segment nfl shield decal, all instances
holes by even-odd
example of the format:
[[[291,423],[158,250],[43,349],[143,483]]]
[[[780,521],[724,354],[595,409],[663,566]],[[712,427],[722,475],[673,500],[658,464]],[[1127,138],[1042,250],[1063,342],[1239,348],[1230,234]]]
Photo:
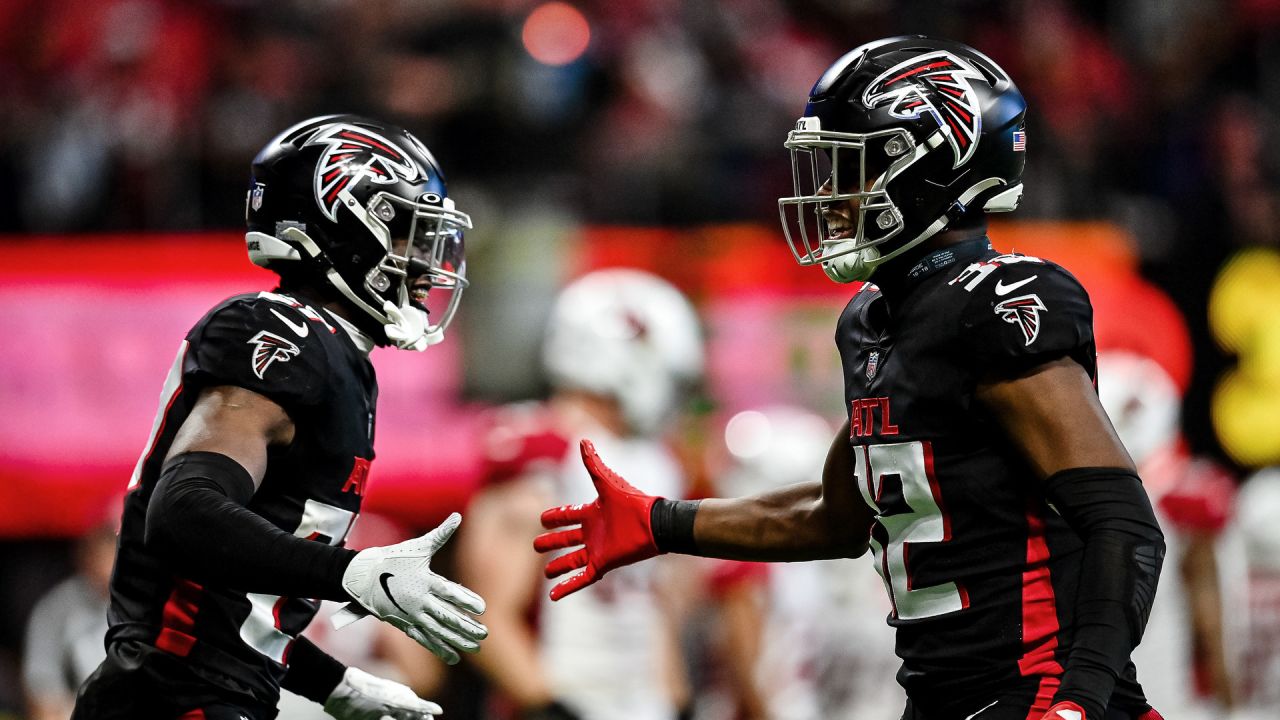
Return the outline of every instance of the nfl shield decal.
[[[865,373],[867,380],[870,381],[874,379],[877,373],[881,354],[879,350],[872,350],[869,354],[866,364]]]

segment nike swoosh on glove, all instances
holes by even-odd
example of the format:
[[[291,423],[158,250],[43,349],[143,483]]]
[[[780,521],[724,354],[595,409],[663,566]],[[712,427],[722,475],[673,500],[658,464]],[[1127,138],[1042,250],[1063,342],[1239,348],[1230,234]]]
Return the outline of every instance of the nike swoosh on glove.
[[[581,443],[581,455],[599,497],[589,504],[568,505],[546,510],[541,517],[543,526],[554,531],[541,534],[534,540],[534,548],[540,553],[582,545],[579,549],[553,559],[546,565],[545,574],[550,579],[574,570],[583,569],[555,586],[550,591],[550,599],[558,600],[597,581],[610,570],[661,554],[652,535],[651,518],[652,505],[660,498],[642,493],[605,465],[596,452],[591,441],[584,439]]]
[[[396,720],[419,720],[433,717],[442,713],[442,708],[435,703],[421,699],[408,687],[396,682],[371,675],[357,668],[349,667],[345,672],[342,680],[327,698],[323,706],[326,713],[340,720],[382,720],[387,717]]]
[[[1041,720],[1089,720],[1085,712],[1080,706],[1073,702],[1066,701],[1055,704],[1042,716]]]
[[[460,584],[448,580],[431,571],[430,560],[452,535],[461,522],[461,515],[453,512],[440,526],[420,537],[391,546],[370,548],[360,552],[351,560],[342,580],[344,589],[368,612],[401,630],[449,664],[456,664],[460,658],[458,651],[473,653],[479,651],[479,642],[487,636],[488,629],[467,614],[483,614],[485,607],[483,599]]]

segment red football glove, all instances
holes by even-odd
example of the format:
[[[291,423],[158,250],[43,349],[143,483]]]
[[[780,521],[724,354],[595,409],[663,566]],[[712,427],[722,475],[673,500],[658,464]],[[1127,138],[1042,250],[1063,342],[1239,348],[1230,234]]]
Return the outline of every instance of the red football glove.
[[[1054,704],[1042,717],[1041,720],[1089,720],[1084,710],[1078,704],[1069,701],[1065,701]]]
[[[1163,716],[1153,708],[1140,715],[1137,720],[1164,720]]]
[[[601,461],[590,441],[581,440],[581,456],[599,496],[593,503],[563,506],[547,510],[541,515],[542,526],[554,530],[537,536],[533,547],[540,553],[581,545],[579,549],[553,559],[545,566],[546,577],[553,578],[579,568],[584,570],[553,586],[549,597],[554,601],[593,583],[613,569],[661,554],[653,538],[650,517],[652,506],[659,498],[644,494],[629,484]]]

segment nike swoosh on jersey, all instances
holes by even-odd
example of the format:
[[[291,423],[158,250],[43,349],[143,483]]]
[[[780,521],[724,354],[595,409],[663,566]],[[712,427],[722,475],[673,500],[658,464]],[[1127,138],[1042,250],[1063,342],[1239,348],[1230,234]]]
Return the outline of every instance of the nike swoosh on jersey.
[[[1004,296],[1033,281],[1039,276],[1034,274],[1033,276],[1017,282],[1005,285],[1002,280],[998,280],[995,287],[995,292],[997,296]]]
[[[987,710],[997,705],[999,701],[997,700],[985,706],[976,712],[966,717],[965,720],[973,720],[983,713]]]
[[[309,333],[309,328],[305,322],[301,323],[297,323],[287,318],[274,309],[269,310],[273,314],[293,331],[297,335],[301,338],[305,338]]]
[[[388,572],[384,572],[379,577],[379,582],[384,592],[393,605],[401,611],[407,613],[408,611],[398,604],[389,587],[388,580],[395,575]]]

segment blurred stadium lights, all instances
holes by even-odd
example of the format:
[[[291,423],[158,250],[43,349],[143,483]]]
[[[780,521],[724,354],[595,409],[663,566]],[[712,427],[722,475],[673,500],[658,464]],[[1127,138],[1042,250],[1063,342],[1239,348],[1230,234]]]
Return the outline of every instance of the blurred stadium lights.
[[[584,15],[576,8],[564,2],[549,2],[538,6],[530,13],[523,26],[522,33],[522,43],[529,54],[538,62],[552,66],[562,66],[573,62],[581,57],[589,45],[591,37],[590,27]]]

